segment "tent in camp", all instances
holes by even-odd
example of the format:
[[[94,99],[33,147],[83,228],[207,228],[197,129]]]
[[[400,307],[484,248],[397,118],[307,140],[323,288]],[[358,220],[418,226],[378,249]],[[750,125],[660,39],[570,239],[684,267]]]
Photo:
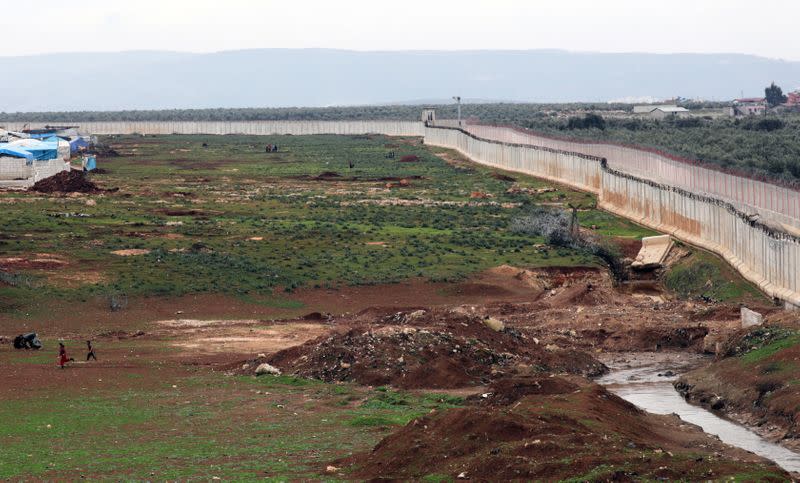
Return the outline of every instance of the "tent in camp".
[[[8,143],[8,146],[26,151],[32,154],[34,160],[47,160],[59,158],[58,145],[58,141],[43,141],[32,139],[21,139]]]
[[[5,156],[24,159],[28,161],[32,161],[34,159],[34,155],[28,151],[23,148],[10,145],[10,143],[0,143],[0,155]]]
[[[82,137],[78,136],[73,138],[69,140],[71,154],[81,150],[89,148],[89,143]]]

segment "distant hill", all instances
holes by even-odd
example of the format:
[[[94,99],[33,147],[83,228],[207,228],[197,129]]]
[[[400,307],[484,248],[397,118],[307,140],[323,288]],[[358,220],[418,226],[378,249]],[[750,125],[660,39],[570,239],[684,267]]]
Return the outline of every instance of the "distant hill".
[[[549,50],[515,51],[434,51],[366,52],[318,49],[260,49],[201,54],[152,51],[59,54],[0,58],[0,112],[31,111],[51,111],[286,106],[322,106],[402,103],[428,99],[441,102],[459,94],[466,99],[530,102],[602,101],[625,98],[667,98],[676,96],[722,99],[763,94],[763,87],[774,81],[786,91],[800,86],[800,63],[736,54],[619,54],[583,53]]]

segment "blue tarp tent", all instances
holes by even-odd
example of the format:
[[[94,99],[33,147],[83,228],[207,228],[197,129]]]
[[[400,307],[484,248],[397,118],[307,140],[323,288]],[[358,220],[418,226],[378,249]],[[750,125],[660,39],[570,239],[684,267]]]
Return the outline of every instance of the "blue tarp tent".
[[[89,143],[81,137],[77,137],[69,141],[70,145],[70,149],[71,153],[74,153],[80,149],[89,147]]]
[[[13,146],[7,143],[0,143],[0,155],[4,155],[21,158],[31,161],[34,159],[34,155],[30,152],[21,147]]]
[[[46,139],[51,137],[55,135],[55,131],[50,131],[52,132],[38,133],[29,133],[30,138],[33,139]]]
[[[16,149],[18,149],[26,151],[33,155],[33,159],[38,160],[48,160],[58,158],[58,146],[57,138],[53,141],[42,141],[31,139],[24,139],[7,143]]]
[[[95,156],[89,156],[85,158],[84,167],[84,171],[91,171],[96,169],[96,160]]]

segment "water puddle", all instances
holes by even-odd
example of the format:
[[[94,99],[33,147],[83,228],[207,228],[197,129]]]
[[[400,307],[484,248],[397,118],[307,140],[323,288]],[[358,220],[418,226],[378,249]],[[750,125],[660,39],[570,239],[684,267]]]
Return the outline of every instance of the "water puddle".
[[[792,472],[800,472],[800,454],[766,440],[747,428],[719,417],[701,407],[688,404],[673,387],[672,382],[682,373],[705,362],[704,356],[689,354],[638,353],[610,355],[602,361],[612,370],[609,374],[596,380],[611,392],[649,412],[659,414],[676,414],[685,421],[699,426],[707,433],[718,436],[724,443],[744,449],[773,461],[786,470]]]

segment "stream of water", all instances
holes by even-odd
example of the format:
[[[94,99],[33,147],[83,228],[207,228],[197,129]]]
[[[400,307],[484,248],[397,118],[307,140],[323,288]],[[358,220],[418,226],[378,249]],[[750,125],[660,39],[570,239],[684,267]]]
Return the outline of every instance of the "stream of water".
[[[608,390],[628,401],[649,412],[659,414],[677,414],[685,421],[699,426],[707,433],[718,436],[724,443],[744,449],[773,461],[786,470],[792,472],[800,472],[800,455],[782,446],[770,442],[745,427],[717,416],[701,407],[688,404],[675,389],[672,384],[679,374],[702,363],[704,357],[690,354],[637,353],[616,355],[602,361],[612,370],[609,374],[598,379],[598,383],[606,386]]]

